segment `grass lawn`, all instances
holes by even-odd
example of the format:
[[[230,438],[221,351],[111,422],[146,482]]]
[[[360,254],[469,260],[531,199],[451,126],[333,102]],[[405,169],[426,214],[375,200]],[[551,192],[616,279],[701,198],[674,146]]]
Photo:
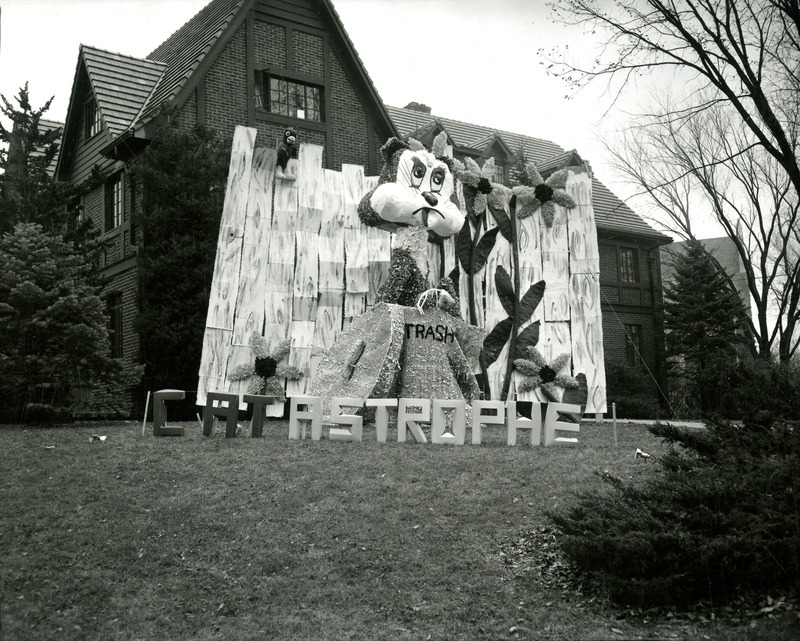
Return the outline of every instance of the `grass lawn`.
[[[366,426],[363,443],[289,441],[286,421],[268,421],[263,439],[204,437],[198,425],[188,423],[185,437],[141,437],[141,423],[98,423],[60,428],[0,427],[0,639],[157,639],[278,639],[282,640],[407,639],[795,639],[799,628],[765,618],[738,624],[720,618],[706,622],[635,617],[618,618],[612,609],[504,561],[502,543],[548,523],[543,512],[569,501],[572,492],[601,483],[591,472],[605,469],[624,478],[648,474],[656,467],[632,456],[637,446],[657,456],[662,445],[640,425],[620,424],[618,448],[612,446],[611,424],[584,423],[577,447],[504,447],[501,430],[485,429],[486,445],[458,447],[375,442],[374,430]],[[108,435],[106,442],[91,441],[91,434]]]

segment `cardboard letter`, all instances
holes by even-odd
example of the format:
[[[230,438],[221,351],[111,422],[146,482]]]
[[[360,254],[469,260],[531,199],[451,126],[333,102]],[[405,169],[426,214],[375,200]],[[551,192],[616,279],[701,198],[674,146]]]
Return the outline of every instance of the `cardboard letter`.
[[[541,443],[542,420],[541,411],[541,405],[536,402],[532,403],[531,419],[517,416],[516,401],[509,401],[507,404],[507,446],[515,446],[517,441],[517,430],[526,429],[530,430],[530,446],[539,446]]]
[[[303,421],[302,432],[302,438],[305,439],[305,421],[311,422],[311,435],[312,441],[320,441],[322,430],[322,415],[321,400],[319,397],[299,396],[291,398],[289,429],[289,439],[296,440],[301,439],[301,429],[300,422]],[[305,410],[300,409],[301,406],[306,406]]]
[[[262,436],[264,420],[267,406],[275,403],[277,397],[273,396],[244,394],[243,399],[244,403],[253,406],[252,410],[251,431],[251,438],[258,438]]]
[[[154,393],[153,397],[154,401],[153,412],[153,432],[154,436],[184,436],[184,428],[179,426],[166,426],[167,415],[165,400],[182,400],[186,397],[184,390],[170,389],[162,389]]]
[[[505,425],[505,405],[504,401],[477,400],[472,403],[472,444],[476,445],[480,445],[482,441],[482,425]],[[490,413],[483,413],[487,411]]]
[[[578,443],[578,438],[556,436],[555,431],[579,433],[579,424],[559,421],[559,413],[571,413],[580,415],[582,409],[579,405],[563,403],[548,403],[547,408],[545,422],[545,432],[544,445],[549,446],[554,444],[573,445]]]
[[[336,397],[331,399],[331,411],[330,422],[335,424],[349,426],[349,428],[329,428],[329,440],[353,441],[362,442],[362,437],[363,417],[354,415],[342,413],[342,407],[363,407],[365,399],[345,398]]]
[[[211,436],[212,431],[213,417],[226,418],[226,427],[225,438],[233,438],[236,436],[238,412],[239,408],[239,398],[238,394],[225,393],[221,392],[207,392],[206,403],[203,419],[203,432],[205,436]]]
[[[398,442],[406,442],[406,429],[410,430],[415,439],[419,443],[427,443],[427,438],[417,421],[422,422],[430,422],[430,399],[399,399],[397,427],[398,431]],[[421,407],[420,413],[412,413],[408,410],[413,407]]]
[[[377,442],[382,443],[386,443],[387,439],[388,425],[388,407],[397,407],[398,403],[398,399],[373,398],[375,399],[367,399],[365,403],[367,407],[376,407],[375,421]]]
[[[434,400],[433,404],[431,434],[431,443],[463,445],[465,441],[466,424],[465,415],[465,408],[466,404],[464,400]],[[453,418],[452,425],[453,433],[447,433],[447,419],[445,410],[453,409]]]

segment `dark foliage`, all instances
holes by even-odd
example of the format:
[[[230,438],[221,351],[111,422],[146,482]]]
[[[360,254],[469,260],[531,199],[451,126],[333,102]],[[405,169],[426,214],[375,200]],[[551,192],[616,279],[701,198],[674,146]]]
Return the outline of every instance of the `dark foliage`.
[[[719,605],[748,592],[790,592],[800,588],[800,423],[765,420],[736,425],[728,422],[710,422],[707,431],[699,432],[658,424],[650,430],[672,446],[658,462],[658,470],[644,482],[629,483],[603,472],[606,489],[580,494],[568,509],[549,515],[563,534],[562,548],[568,559],[619,604],[636,606],[673,605],[684,607],[705,599]]]
[[[647,371],[641,368],[610,362],[606,364],[607,394],[607,401],[610,409],[612,403],[616,403],[616,414],[618,418],[639,419],[652,419],[659,416],[659,408],[658,399],[654,385]]]
[[[21,223],[0,238],[0,420],[8,422],[25,421],[48,412],[43,406],[52,406],[51,414],[58,414],[55,408],[69,408],[73,392],[102,384],[110,388],[122,388],[138,382],[138,374],[109,356],[108,318],[99,295],[99,286],[93,276],[94,268],[89,255],[59,235],[45,233],[39,225]]]
[[[33,109],[29,99],[28,83],[14,96],[16,106],[0,95],[0,111],[11,123],[10,130],[0,123],[0,207],[0,232],[11,232],[18,222],[41,224],[45,231],[64,231],[68,215],[65,207],[67,188],[58,184],[47,171],[58,152],[58,145],[62,132],[61,127],[54,128],[42,126],[41,122],[51,103],[52,97],[40,109]]]
[[[737,369],[737,351],[744,352],[744,310],[738,294],[730,285],[719,265],[698,240],[688,240],[684,253],[673,254],[674,274],[672,281],[664,287],[665,298],[664,309],[665,325],[668,330],[666,344],[668,357],[672,357],[671,374],[680,384],[676,387],[682,391],[681,402],[688,412],[697,415],[715,413],[729,417],[736,416],[737,388],[743,383]]]
[[[136,163],[135,169],[142,185],[143,207],[134,220],[143,237],[139,253],[140,313],[137,320],[142,360],[145,366],[144,389],[178,388],[189,391],[196,389],[208,303],[225,189],[229,152],[212,131],[202,128],[187,130],[174,127],[161,131]],[[190,410],[193,399],[188,399],[186,405]]]

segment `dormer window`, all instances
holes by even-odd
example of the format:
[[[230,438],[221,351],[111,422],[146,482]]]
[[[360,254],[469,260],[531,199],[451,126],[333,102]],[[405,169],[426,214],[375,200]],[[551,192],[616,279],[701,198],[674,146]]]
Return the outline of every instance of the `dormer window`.
[[[500,163],[496,163],[495,168],[494,175],[492,181],[499,184],[506,184],[506,174],[505,176],[506,166]]]
[[[323,89],[321,85],[288,78],[268,71],[257,71],[256,75],[255,90],[255,107],[270,113],[316,122],[323,122]]]
[[[84,107],[85,138],[88,140],[101,132],[101,124],[100,115],[95,99],[90,99]]]

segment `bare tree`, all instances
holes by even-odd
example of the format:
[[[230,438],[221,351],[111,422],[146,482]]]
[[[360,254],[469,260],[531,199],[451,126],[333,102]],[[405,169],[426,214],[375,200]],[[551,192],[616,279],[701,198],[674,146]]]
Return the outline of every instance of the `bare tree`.
[[[696,238],[692,223],[698,212],[711,216],[733,242],[743,265],[755,313],[747,321],[759,355],[767,357],[776,349],[782,361],[788,361],[798,348],[800,315],[799,202],[788,176],[774,158],[752,140],[752,134],[730,118],[728,107],[716,106],[689,119],[677,121],[669,116],[671,109],[662,106],[660,110],[623,132],[619,139],[606,144],[613,166],[629,182],[636,185],[661,215],[653,217],[682,238]]]
[[[800,199],[800,165],[798,161],[798,123],[800,112],[800,0],[557,0],[550,4],[558,21],[584,25],[596,33],[605,34],[602,51],[588,68],[561,60],[552,67],[554,73],[579,87],[596,78],[606,78],[617,93],[646,77],[664,79],[660,72],[670,71],[685,84],[684,98],[663,100],[651,113],[640,115],[611,156],[625,178],[637,184],[664,216],[668,228],[683,237],[693,237],[693,199],[699,195],[735,245],[743,262],[757,314],[749,322],[759,353],[766,358],[775,347],[785,362],[798,350],[797,328],[800,321],[800,263],[798,259],[798,203]]]

